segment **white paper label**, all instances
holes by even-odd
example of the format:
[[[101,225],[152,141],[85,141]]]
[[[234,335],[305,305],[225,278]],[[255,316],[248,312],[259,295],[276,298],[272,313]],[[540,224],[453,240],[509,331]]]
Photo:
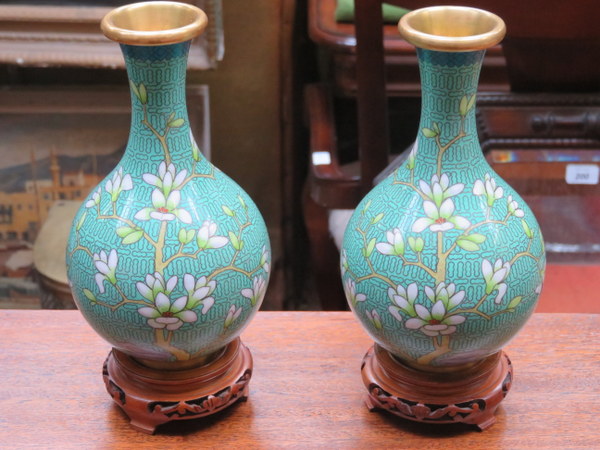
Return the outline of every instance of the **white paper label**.
[[[317,166],[320,165],[327,165],[331,164],[331,156],[329,152],[325,151],[317,151],[312,153],[312,161],[313,165]]]
[[[600,176],[600,169],[597,165],[591,164],[568,164],[566,167],[566,172],[565,179],[568,184],[582,184],[591,185],[598,184]]]

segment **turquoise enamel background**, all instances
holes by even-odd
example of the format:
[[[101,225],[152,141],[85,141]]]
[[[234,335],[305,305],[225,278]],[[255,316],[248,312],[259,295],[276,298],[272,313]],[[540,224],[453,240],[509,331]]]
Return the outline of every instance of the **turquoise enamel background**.
[[[189,126],[185,98],[185,85],[188,43],[149,47],[122,45],[132,94],[132,119],[130,137],[123,159],[86,199],[75,218],[67,249],[68,274],[75,300],[81,312],[96,331],[118,349],[137,357],[161,360],[184,360],[208,354],[222,347],[239,335],[261,304],[268,284],[271,252],[265,224],[255,204],[237,184],[204,158],[193,137]]]
[[[346,229],[341,256],[342,280],[349,304],[372,338],[386,349],[405,361],[422,365],[449,366],[473,362],[497,351],[521,328],[533,311],[541,290],[545,266],[545,254],[542,236],[534,216],[521,197],[491,169],[483,156],[478,142],[475,120],[476,89],[484,51],[451,53],[418,49],[422,83],[422,114],[417,140],[404,164],[373,189],[358,206]]]

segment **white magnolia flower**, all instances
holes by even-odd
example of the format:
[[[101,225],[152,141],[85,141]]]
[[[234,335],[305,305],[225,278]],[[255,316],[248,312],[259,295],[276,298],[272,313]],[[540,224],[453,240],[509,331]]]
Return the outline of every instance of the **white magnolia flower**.
[[[402,317],[399,311],[403,311],[407,314],[412,317],[416,316],[416,312],[414,308],[414,303],[418,295],[418,287],[416,283],[410,283],[406,289],[399,284],[396,289],[390,288],[388,290],[388,296],[394,305],[390,306],[388,310],[398,321],[402,322]]]
[[[513,200],[511,195],[508,195],[507,200],[507,204],[508,212],[512,215],[520,218],[524,217],[524,211],[520,208],[518,207],[518,203],[514,200]]]
[[[101,190],[100,186],[92,195],[92,197],[86,202],[85,207],[88,208],[96,207],[100,202]]]
[[[433,174],[431,181],[431,184],[427,184],[423,179],[418,182],[422,193],[438,207],[440,207],[445,200],[462,192],[465,184],[459,183],[451,185],[447,174],[443,174],[439,178],[437,174]]]
[[[189,274],[184,274],[184,286],[188,294],[188,300],[187,309],[195,309],[198,305],[202,305],[202,315],[206,314],[214,304],[215,300],[211,295],[214,291],[216,287],[216,280],[207,281],[207,277],[203,276],[195,280],[193,275]]]
[[[358,302],[366,301],[366,295],[361,293],[356,294],[356,288],[355,283],[351,278],[347,278],[343,285],[346,296],[351,305],[355,307]]]
[[[505,282],[510,272],[510,262],[503,262],[500,258],[495,261],[493,268],[491,262],[485,259],[482,262],[482,271],[486,284],[486,294],[490,294],[495,290],[497,290],[497,295],[494,301],[496,304],[500,304],[507,290],[507,286]]]
[[[347,255],[345,249],[342,249],[340,257],[340,264],[341,276],[343,277],[347,271],[349,267],[347,259]]]
[[[166,282],[164,278],[158,271],[153,274],[147,274],[145,278],[145,282],[137,282],[136,287],[139,293],[146,299],[154,302],[158,294],[162,293],[169,297],[178,282],[178,276],[171,276]]]
[[[386,236],[388,243],[377,243],[376,248],[379,252],[385,255],[393,255],[398,256],[404,254],[404,248],[405,248],[403,236],[399,228],[394,228],[393,230],[387,231]]]
[[[266,247],[267,246],[263,246],[261,256],[260,263],[259,263],[266,273],[269,273],[270,269],[270,257],[269,252]]]
[[[160,163],[158,170],[159,175],[157,176],[153,174],[147,173],[142,176],[143,180],[149,184],[155,186],[161,190],[164,196],[168,196],[172,191],[179,189],[187,177],[187,170],[183,170],[177,173],[175,167],[172,163],[167,166],[164,161]]]
[[[474,184],[473,191],[474,194],[480,196],[485,196],[487,200],[487,204],[491,207],[496,200],[502,198],[503,194],[503,187],[497,187],[496,184],[495,179],[486,174],[484,178],[484,181],[480,180],[476,180]]]
[[[172,302],[167,295],[161,292],[156,296],[153,307],[142,307],[137,310],[143,316],[148,318],[147,323],[152,327],[158,329],[166,328],[167,330],[172,331],[179,329],[184,323],[191,323],[197,321],[197,314],[193,311],[186,309],[187,297],[183,296]]]
[[[368,318],[378,330],[381,330],[383,327],[380,316],[377,311],[374,309],[371,311],[366,310],[365,313],[366,314]]]
[[[433,305],[434,304],[441,300],[447,311],[449,311],[461,303],[465,297],[465,291],[456,291],[456,287],[454,283],[451,283],[447,285],[443,282],[440,282],[435,288],[435,290],[428,286],[425,286],[424,290],[426,295]]]
[[[199,230],[197,236],[197,244],[200,249],[213,249],[220,248],[226,245],[229,241],[229,239],[223,236],[216,236],[217,224],[211,221],[204,221],[202,226]]]
[[[412,231],[418,233],[423,231],[428,227],[433,232],[442,232],[450,230],[454,228],[461,229],[465,229],[470,226],[470,222],[464,217],[454,215],[455,207],[453,201],[450,199],[446,199],[439,208],[432,201],[423,201],[423,207],[425,212],[428,217],[418,219],[412,226]]]
[[[112,249],[108,255],[103,249],[100,253],[94,253],[93,258],[95,267],[99,271],[95,276],[95,280],[98,286],[100,293],[105,293],[104,284],[104,280],[108,280],[111,284],[115,285],[117,281],[116,278],[116,267],[118,263],[118,255],[115,249]]]
[[[144,221],[152,219],[163,221],[171,221],[177,218],[183,223],[190,224],[192,221],[191,215],[184,209],[178,207],[181,200],[181,194],[179,190],[174,190],[166,197],[160,189],[154,189],[152,193],[152,208],[144,208],[136,213],[134,217],[139,220],[143,220]]]
[[[447,311],[443,302],[440,300],[435,303],[430,312],[425,306],[418,304],[414,306],[418,317],[408,319],[405,323],[406,328],[411,329],[417,329],[428,336],[448,335],[456,332],[456,325],[462,323],[466,320],[464,316],[458,315],[447,315]]]
[[[244,289],[241,292],[242,295],[247,298],[251,300],[251,305],[254,306],[261,303],[266,292],[266,287],[267,287],[265,278],[261,275],[253,278],[253,287]]]
[[[107,192],[111,195],[111,201],[116,202],[121,192],[133,189],[133,185],[131,175],[127,174],[123,177],[123,170],[121,166],[113,175],[111,179],[106,182],[105,188]]]
[[[242,311],[242,307],[236,308],[236,306],[235,305],[231,305],[224,322],[224,328],[228,328],[233,322],[235,322],[240,315]]]

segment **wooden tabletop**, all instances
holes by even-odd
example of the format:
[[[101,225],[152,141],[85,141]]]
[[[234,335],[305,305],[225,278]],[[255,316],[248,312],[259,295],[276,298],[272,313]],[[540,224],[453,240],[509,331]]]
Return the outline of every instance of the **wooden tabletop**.
[[[369,413],[362,403],[364,391],[359,370],[362,358],[371,342],[351,313],[287,312],[260,312],[241,337],[253,353],[255,370],[250,386],[250,399],[212,417],[190,421],[173,422],[159,428],[153,437],[130,429],[127,419],[105,391],[101,375],[101,367],[110,347],[93,332],[77,311],[0,311],[0,448],[116,448],[189,446],[229,448],[316,448],[506,448],[598,448],[600,441],[600,315],[568,314],[535,314],[518,336],[506,349],[515,366],[515,381],[509,394],[499,408],[496,424],[482,433],[463,425],[425,425],[402,420],[383,413]]]

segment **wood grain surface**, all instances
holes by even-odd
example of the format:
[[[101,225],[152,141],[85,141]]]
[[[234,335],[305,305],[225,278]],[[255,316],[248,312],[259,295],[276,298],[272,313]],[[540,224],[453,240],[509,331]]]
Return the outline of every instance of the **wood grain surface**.
[[[509,448],[599,448],[600,437],[600,315],[566,314],[535,314],[518,336],[506,349],[515,366],[515,382],[508,396],[499,407],[496,425],[482,433],[463,425],[430,425],[413,423],[382,413],[370,413],[362,403],[364,391],[359,370],[362,358],[371,342],[350,312],[260,312],[241,337],[253,353],[255,370],[250,386],[250,401],[236,405],[220,414],[203,419],[174,422],[161,427],[154,436],[145,435],[130,428],[124,415],[104,390],[100,368],[111,347],[99,338],[76,311],[0,311],[0,449],[36,447],[41,448],[167,448],[184,445],[196,448],[428,448]]]

